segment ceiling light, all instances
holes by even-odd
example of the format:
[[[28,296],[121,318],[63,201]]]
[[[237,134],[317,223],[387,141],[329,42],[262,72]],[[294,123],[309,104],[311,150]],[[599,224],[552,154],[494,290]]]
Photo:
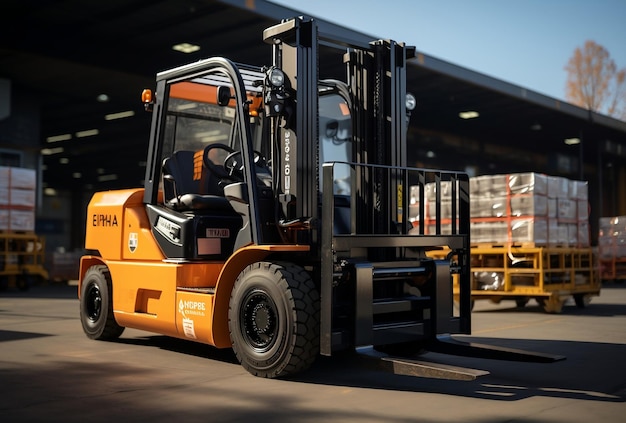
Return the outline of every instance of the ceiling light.
[[[76,132],[76,134],[75,134],[77,138],[81,138],[98,135],[99,134],[99,130],[97,129],[90,129],[92,130],[87,130]]]
[[[45,148],[41,150],[41,154],[44,155],[51,155],[60,153],[64,151],[63,147],[57,147],[55,148]]]
[[[44,191],[44,195],[50,196],[54,196],[57,195],[57,191],[53,188],[45,188]]]
[[[105,115],[105,120],[109,121],[112,120],[120,119],[134,116],[135,112],[131,110],[132,111],[126,111],[115,113]]]
[[[110,174],[108,175],[102,175],[97,178],[99,182],[111,181],[119,179],[117,174]]]
[[[200,50],[200,46],[188,43],[181,43],[173,46],[172,45],[172,49],[183,53],[192,53],[197,51]]]
[[[564,143],[567,145],[576,145],[580,144],[581,141],[580,138],[568,138],[564,140]]]
[[[479,117],[479,113],[476,111],[465,111],[459,113],[459,117],[462,119],[471,119]]]
[[[196,103],[185,103],[187,104],[182,104],[177,106],[176,108],[178,111],[191,109],[196,107],[197,106]]]
[[[534,123],[534,124],[530,126],[530,129],[534,131],[540,131],[542,128],[541,124],[537,123]]]
[[[104,94],[99,94],[96,98],[98,102],[103,102],[101,103],[108,102],[110,99],[108,95],[103,93]]]
[[[68,164],[69,162],[69,158],[63,157],[64,158],[60,158],[59,161],[60,164]]]
[[[80,179],[82,176],[83,175],[79,172],[74,172],[72,175],[73,178],[76,179]]]
[[[51,136],[46,138],[46,140],[49,144],[50,143],[56,142],[69,140],[73,137],[72,136],[71,134],[60,134],[62,135]]]

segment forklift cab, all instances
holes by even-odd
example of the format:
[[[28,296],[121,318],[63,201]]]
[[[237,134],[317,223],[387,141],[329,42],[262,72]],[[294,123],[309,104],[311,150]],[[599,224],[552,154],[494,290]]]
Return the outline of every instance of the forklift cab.
[[[226,260],[236,249],[251,243],[281,242],[280,229],[276,227],[281,218],[277,205],[277,192],[284,189],[284,182],[272,169],[273,164],[286,162],[272,142],[271,131],[280,131],[267,116],[273,114],[266,106],[273,101],[267,95],[268,71],[231,63],[214,63],[209,59],[191,69],[169,71],[158,76],[157,93],[162,92],[153,105],[156,132],[151,135],[149,175],[144,198],[155,236],[167,258],[189,260]],[[324,163],[332,161],[345,163],[336,165],[335,196],[349,197],[350,166],[344,162],[352,162],[351,111],[347,85],[339,81],[321,81],[319,87],[319,176]]]

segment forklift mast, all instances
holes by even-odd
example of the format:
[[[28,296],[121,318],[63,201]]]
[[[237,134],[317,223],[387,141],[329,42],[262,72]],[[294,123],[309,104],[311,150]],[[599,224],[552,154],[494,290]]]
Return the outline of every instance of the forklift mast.
[[[297,241],[310,244],[312,253],[319,254],[319,273],[321,300],[321,354],[331,355],[332,351],[352,346],[417,343],[434,338],[436,333],[470,333],[469,282],[469,203],[468,176],[464,173],[423,170],[407,167],[406,157],[408,120],[406,81],[406,63],[415,53],[415,49],[386,39],[363,45],[353,45],[319,32],[313,21],[292,19],[267,29],[263,39],[274,47],[274,66],[281,68],[291,82],[295,101],[294,117],[277,122],[283,184],[280,195],[285,219],[290,222],[306,222],[311,230],[299,232]],[[326,86],[333,85],[341,92],[341,82],[319,80],[319,44],[346,51],[343,57],[347,75],[343,91],[350,106],[352,155],[346,163],[326,162],[319,166],[322,133],[320,104]],[[425,220],[410,222],[409,213],[409,187],[417,187],[420,216],[424,216],[425,188],[430,182],[440,201],[435,206],[438,218],[427,226]],[[336,175],[342,166],[350,169],[350,195],[335,195]],[[460,313],[454,314],[451,287],[452,272],[460,279],[462,287]],[[449,248],[452,252],[454,267],[447,261],[430,260],[425,254],[427,249]],[[452,219],[443,223],[440,209],[442,200],[447,200],[453,209]],[[451,188],[444,199],[441,194],[443,183]],[[338,220],[346,221],[343,225],[336,225]]]

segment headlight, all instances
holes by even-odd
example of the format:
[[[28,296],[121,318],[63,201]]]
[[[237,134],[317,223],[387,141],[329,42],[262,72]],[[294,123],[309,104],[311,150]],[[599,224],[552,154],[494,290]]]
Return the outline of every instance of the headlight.
[[[414,95],[410,93],[407,93],[405,102],[407,111],[411,111],[415,109],[416,105],[416,99]]]
[[[275,87],[278,88],[284,85],[285,80],[285,76],[282,70],[281,70],[277,68],[272,68],[269,72],[268,77],[270,84]]]

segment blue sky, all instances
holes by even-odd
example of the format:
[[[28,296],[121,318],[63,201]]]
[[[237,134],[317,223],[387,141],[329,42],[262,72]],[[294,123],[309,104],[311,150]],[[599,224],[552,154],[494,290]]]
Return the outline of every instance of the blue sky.
[[[567,75],[564,69],[575,48],[583,46],[586,40],[592,40],[606,48],[619,68],[626,68],[626,0],[379,0],[270,0],[297,10],[379,38],[389,38],[416,46],[417,50],[431,56],[558,99],[564,99]]]

